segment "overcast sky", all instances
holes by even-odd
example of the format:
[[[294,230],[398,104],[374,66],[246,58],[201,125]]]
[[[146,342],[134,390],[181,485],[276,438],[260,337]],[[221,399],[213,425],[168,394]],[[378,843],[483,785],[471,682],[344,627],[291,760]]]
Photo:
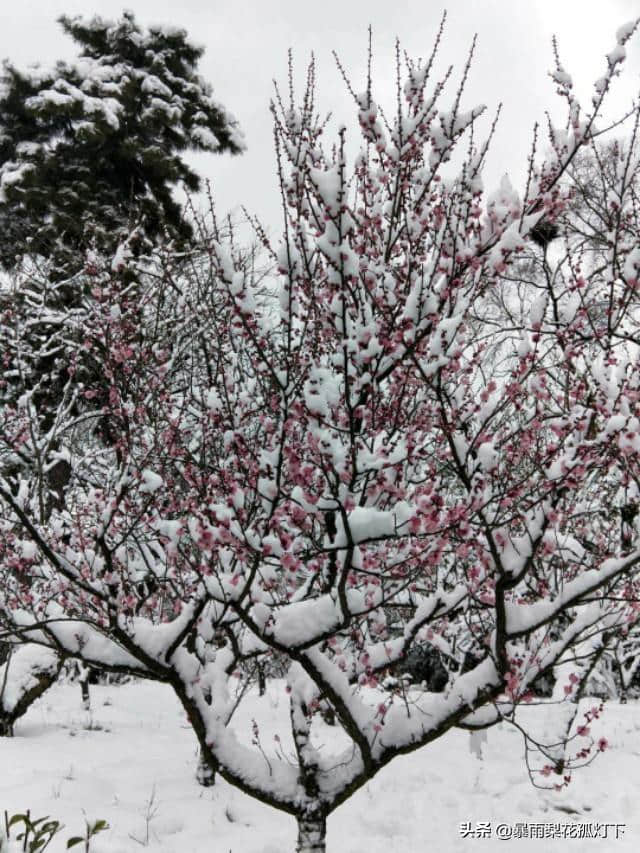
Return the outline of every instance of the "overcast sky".
[[[614,47],[616,29],[639,13],[638,0],[450,0],[447,4],[425,0],[187,0],[177,3],[154,0],[92,0],[4,0],[0,18],[0,57],[8,57],[20,66],[39,61],[45,64],[75,55],[73,45],[55,22],[60,13],[118,17],[124,7],[133,10],[140,23],[168,23],[186,28],[192,39],[207,47],[199,72],[212,83],[216,97],[237,116],[244,130],[249,151],[241,157],[198,157],[197,169],[211,179],[221,212],[242,204],[261,217],[271,228],[279,229],[279,199],[276,189],[269,104],[274,78],[285,83],[287,50],[292,47],[300,81],[311,51],[316,53],[319,109],[332,112],[356,134],[357,119],[330,52],[336,49],[359,92],[364,88],[368,24],[374,31],[374,77],[379,83],[377,101],[392,103],[395,36],[412,57],[428,55],[445,4],[449,13],[440,57],[442,66],[452,63],[460,70],[474,33],[478,33],[478,45],[466,96],[466,107],[485,102],[492,112],[498,102],[504,103],[499,132],[485,177],[488,190],[508,171],[517,187],[522,180],[534,122],[559,101],[547,73],[552,63],[551,36],[557,34],[564,66],[573,77],[578,92],[588,105],[593,82],[605,71],[604,55]],[[640,87],[640,38],[636,34],[625,73],[616,84],[611,106],[620,110],[628,106]]]

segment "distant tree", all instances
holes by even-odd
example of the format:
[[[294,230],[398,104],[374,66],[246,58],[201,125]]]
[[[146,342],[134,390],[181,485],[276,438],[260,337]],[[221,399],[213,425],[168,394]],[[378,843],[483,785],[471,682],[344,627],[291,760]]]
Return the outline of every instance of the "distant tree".
[[[204,48],[194,45],[181,28],[153,26],[143,30],[128,11],[117,21],[62,16],[59,21],[64,30],[81,48],[76,63],[58,62],[51,70],[34,66],[23,72],[6,60],[0,83],[0,262],[6,270],[14,267],[17,255],[37,255],[51,259],[53,277],[62,278],[76,272],[84,266],[83,248],[91,244],[111,250],[137,225],[139,238],[152,241],[165,232],[178,240],[189,240],[193,233],[171,191],[180,184],[192,193],[200,189],[200,178],[181,157],[186,150],[239,153],[245,146],[236,120],[212,97],[211,88],[196,72]]]
[[[143,31],[128,11],[119,21],[60,17],[62,28],[82,48],[77,63],[58,62],[50,71],[35,67],[23,73],[6,61],[0,87],[0,265],[17,273],[0,294],[0,309],[9,308],[11,319],[3,354],[6,383],[0,390],[0,401],[12,399],[18,383],[29,390],[45,436],[52,429],[67,377],[70,335],[68,312],[75,312],[71,326],[76,328],[87,279],[79,274],[87,264],[88,249],[113,252],[127,234],[126,252],[136,253],[162,236],[186,245],[193,238],[192,226],[183,216],[171,190],[180,184],[192,192],[200,188],[200,178],[181,158],[186,149],[238,153],[245,147],[236,120],[211,97],[211,87],[195,73],[204,48],[191,44],[184,30],[155,26]],[[69,471],[65,459],[58,459],[47,468],[48,493],[41,503],[45,512],[62,507]],[[33,257],[49,259],[44,269],[34,273]],[[21,347],[14,346],[16,324],[22,326]],[[18,270],[16,261],[27,256],[28,263]],[[79,373],[92,369],[84,360]],[[114,259],[115,266],[125,266],[121,257]]]

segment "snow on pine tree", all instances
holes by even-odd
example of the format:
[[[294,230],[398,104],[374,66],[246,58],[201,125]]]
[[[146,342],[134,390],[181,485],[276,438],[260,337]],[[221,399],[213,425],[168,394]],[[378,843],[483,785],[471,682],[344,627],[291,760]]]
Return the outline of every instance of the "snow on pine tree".
[[[23,71],[6,61],[0,83],[0,261],[5,269],[14,267],[17,255],[38,255],[51,259],[53,271],[58,277],[78,271],[84,263],[80,248],[92,244],[112,251],[134,226],[140,226],[138,234],[152,241],[166,232],[178,240],[189,240],[193,232],[171,192],[178,184],[195,193],[201,180],[181,156],[188,150],[238,153],[244,149],[243,136],[234,117],[212,97],[211,87],[197,73],[197,65],[205,49],[192,43],[183,29],[158,26],[141,29],[130,11],[117,20],[61,16],[59,23],[81,50],[75,63],[60,62],[48,70],[35,65]]]
[[[347,131],[342,127],[332,147],[322,144],[327,125],[317,117],[312,63],[301,105],[276,97],[273,110],[285,228],[276,246],[256,221],[257,232],[276,265],[279,289],[272,301],[259,292],[253,265],[234,241],[214,232],[202,276],[176,276],[171,264],[144,271],[132,258],[127,287],[106,258],[85,272],[91,294],[81,351],[98,359],[107,392],[99,414],[90,405],[99,388],[67,378],[66,401],[76,395],[80,409],[62,408],[53,435],[72,468],[68,502],[41,523],[36,485],[27,473],[0,480],[2,537],[0,543],[1,616],[5,637],[38,640],[95,665],[137,673],[169,683],[185,709],[211,770],[244,792],[296,818],[300,853],[325,851],[327,816],[397,756],[424,747],[452,729],[514,720],[542,673],[563,672],[562,694],[570,699],[581,679],[571,665],[577,654],[598,654],[597,637],[621,631],[629,615],[628,584],[640,560],[633,523],[621,537],[618,507],[637,499],[640,440],[640,368],[634,349],[639,329],[634,253],[621,231],[613,231],[598,267],[589,267],[589,246],[567,239],[571,260],[562,288],[536,293],[506,328],[483,309],[511,273],[541,218],[552,224],[571,201],[563,177],[579,152],[594,144],[595,123],[636,24],[621,28],[588,112],[581,111],[565,72],[554,75],[570,109],[566,128],[551,127],[548,155],[533,154],[523,198],[506,181],[486,196],[480,176],[488,145],[477,141],[481,108],[461,108],[470,59],[446,109],[446,82],[432,79],[434,54],[427,63],[410,62],[393,111],[382,113],[369,78],[365,92],[354,95],[363,143],[353,165],[347,161]],[[270,679],[274,660],[285,670],[291,726],[267,744],[256,720],[248,731],[234,721],[259,664]],[[441,693],[418,689],[389,674],[419,645],[439,650],[449,677]],[[6,454],[30,453],[39,427],[28,393],[3,409],[0,436]],[[561,786],[594,746],[585,726],[573,738],[574,753],[531,769],[535,777]],[[625,210],[628,192],[620,181],[618,199]],[[116,440],[101,439],[105,421]]]

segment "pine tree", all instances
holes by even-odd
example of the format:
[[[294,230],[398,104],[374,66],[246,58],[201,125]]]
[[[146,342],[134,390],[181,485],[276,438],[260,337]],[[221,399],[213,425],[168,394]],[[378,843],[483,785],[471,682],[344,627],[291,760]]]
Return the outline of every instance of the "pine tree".
[[[192,193],[200,189],[200,179],[181,156],[187,150],[240,153],[245,145],[236,120],[212,97],[211,88],[195,71],[204,49],[191,43],[184,30],[156,25],[143,30],[128,11],[117,21],[61,16],[59,24],[81,49],[76,63],[59,62],[49,71],[36,66],[22,72],[6,60],[0,83],[0,264],[10,270],[22,254],[38,255],[51,259],[54,278],[75,273],[83,264],[82,249],[94,243],[99,249],[112,249],[136,226],[141,236],[152,243],[163,231],[179,241],[189,240],[192,232],[171,192],[179,184]]]

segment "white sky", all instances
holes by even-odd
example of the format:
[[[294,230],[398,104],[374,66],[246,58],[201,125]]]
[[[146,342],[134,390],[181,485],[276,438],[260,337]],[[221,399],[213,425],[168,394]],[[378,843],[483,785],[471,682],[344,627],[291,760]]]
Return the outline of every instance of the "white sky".
[[[186,28],[192,39],[207,47],[199,72],[213,84],[215,96],[237,116],[245,132],[249,151],[240,157],[198,156],[197,171],[212,180],[220,213],[242,203],[278,231],[280,202],[276,186],[269,104],[275,78],[285,85],[288,47],[293,47],[300,82],[311,51],[316,55],[319,110],[330,111],[357,136],[356,115],[330,53],[337,50],[358,92],[364,88],[368,24],[374,27],[374,75],[379,84],[377,101],[393,104],[394,42],[396,35],[411,57],[428,56],[444,5],[440,0],[320,0],[312,3],[301,0],[182,0],[181,4],[159,0],[128,0],[124,7],[132,10],[140,23],[169,23]],[[557,34],[563,62],[585,104],[589,103],[592,83],[605,71],[604,55],[614,47],[616,29],[640,13],[639,0],[448,0],[448,21],[440,55],[442,67],[452,63],[460,70],[474,33],[478,33],[478,45],[463,108],[485,102],[491,114],[498,102],[503,102],[502,118],[484,181],[489,190],[506,170],[520,189],[535,120],[544,121],[544,110],[560,103],[546,72],[552,67],[551,36]],[[55,19],[62,13],[118,17],[124,6],[116,0],[3,0],[0,15],[0,57],[8,57],[21,67],[36,60],[45,64],[75,55],[72,43],[62,33]],[[636,35],[624,75],[617,82],[611,106],[623,110],[640,88],[640,35]]]

